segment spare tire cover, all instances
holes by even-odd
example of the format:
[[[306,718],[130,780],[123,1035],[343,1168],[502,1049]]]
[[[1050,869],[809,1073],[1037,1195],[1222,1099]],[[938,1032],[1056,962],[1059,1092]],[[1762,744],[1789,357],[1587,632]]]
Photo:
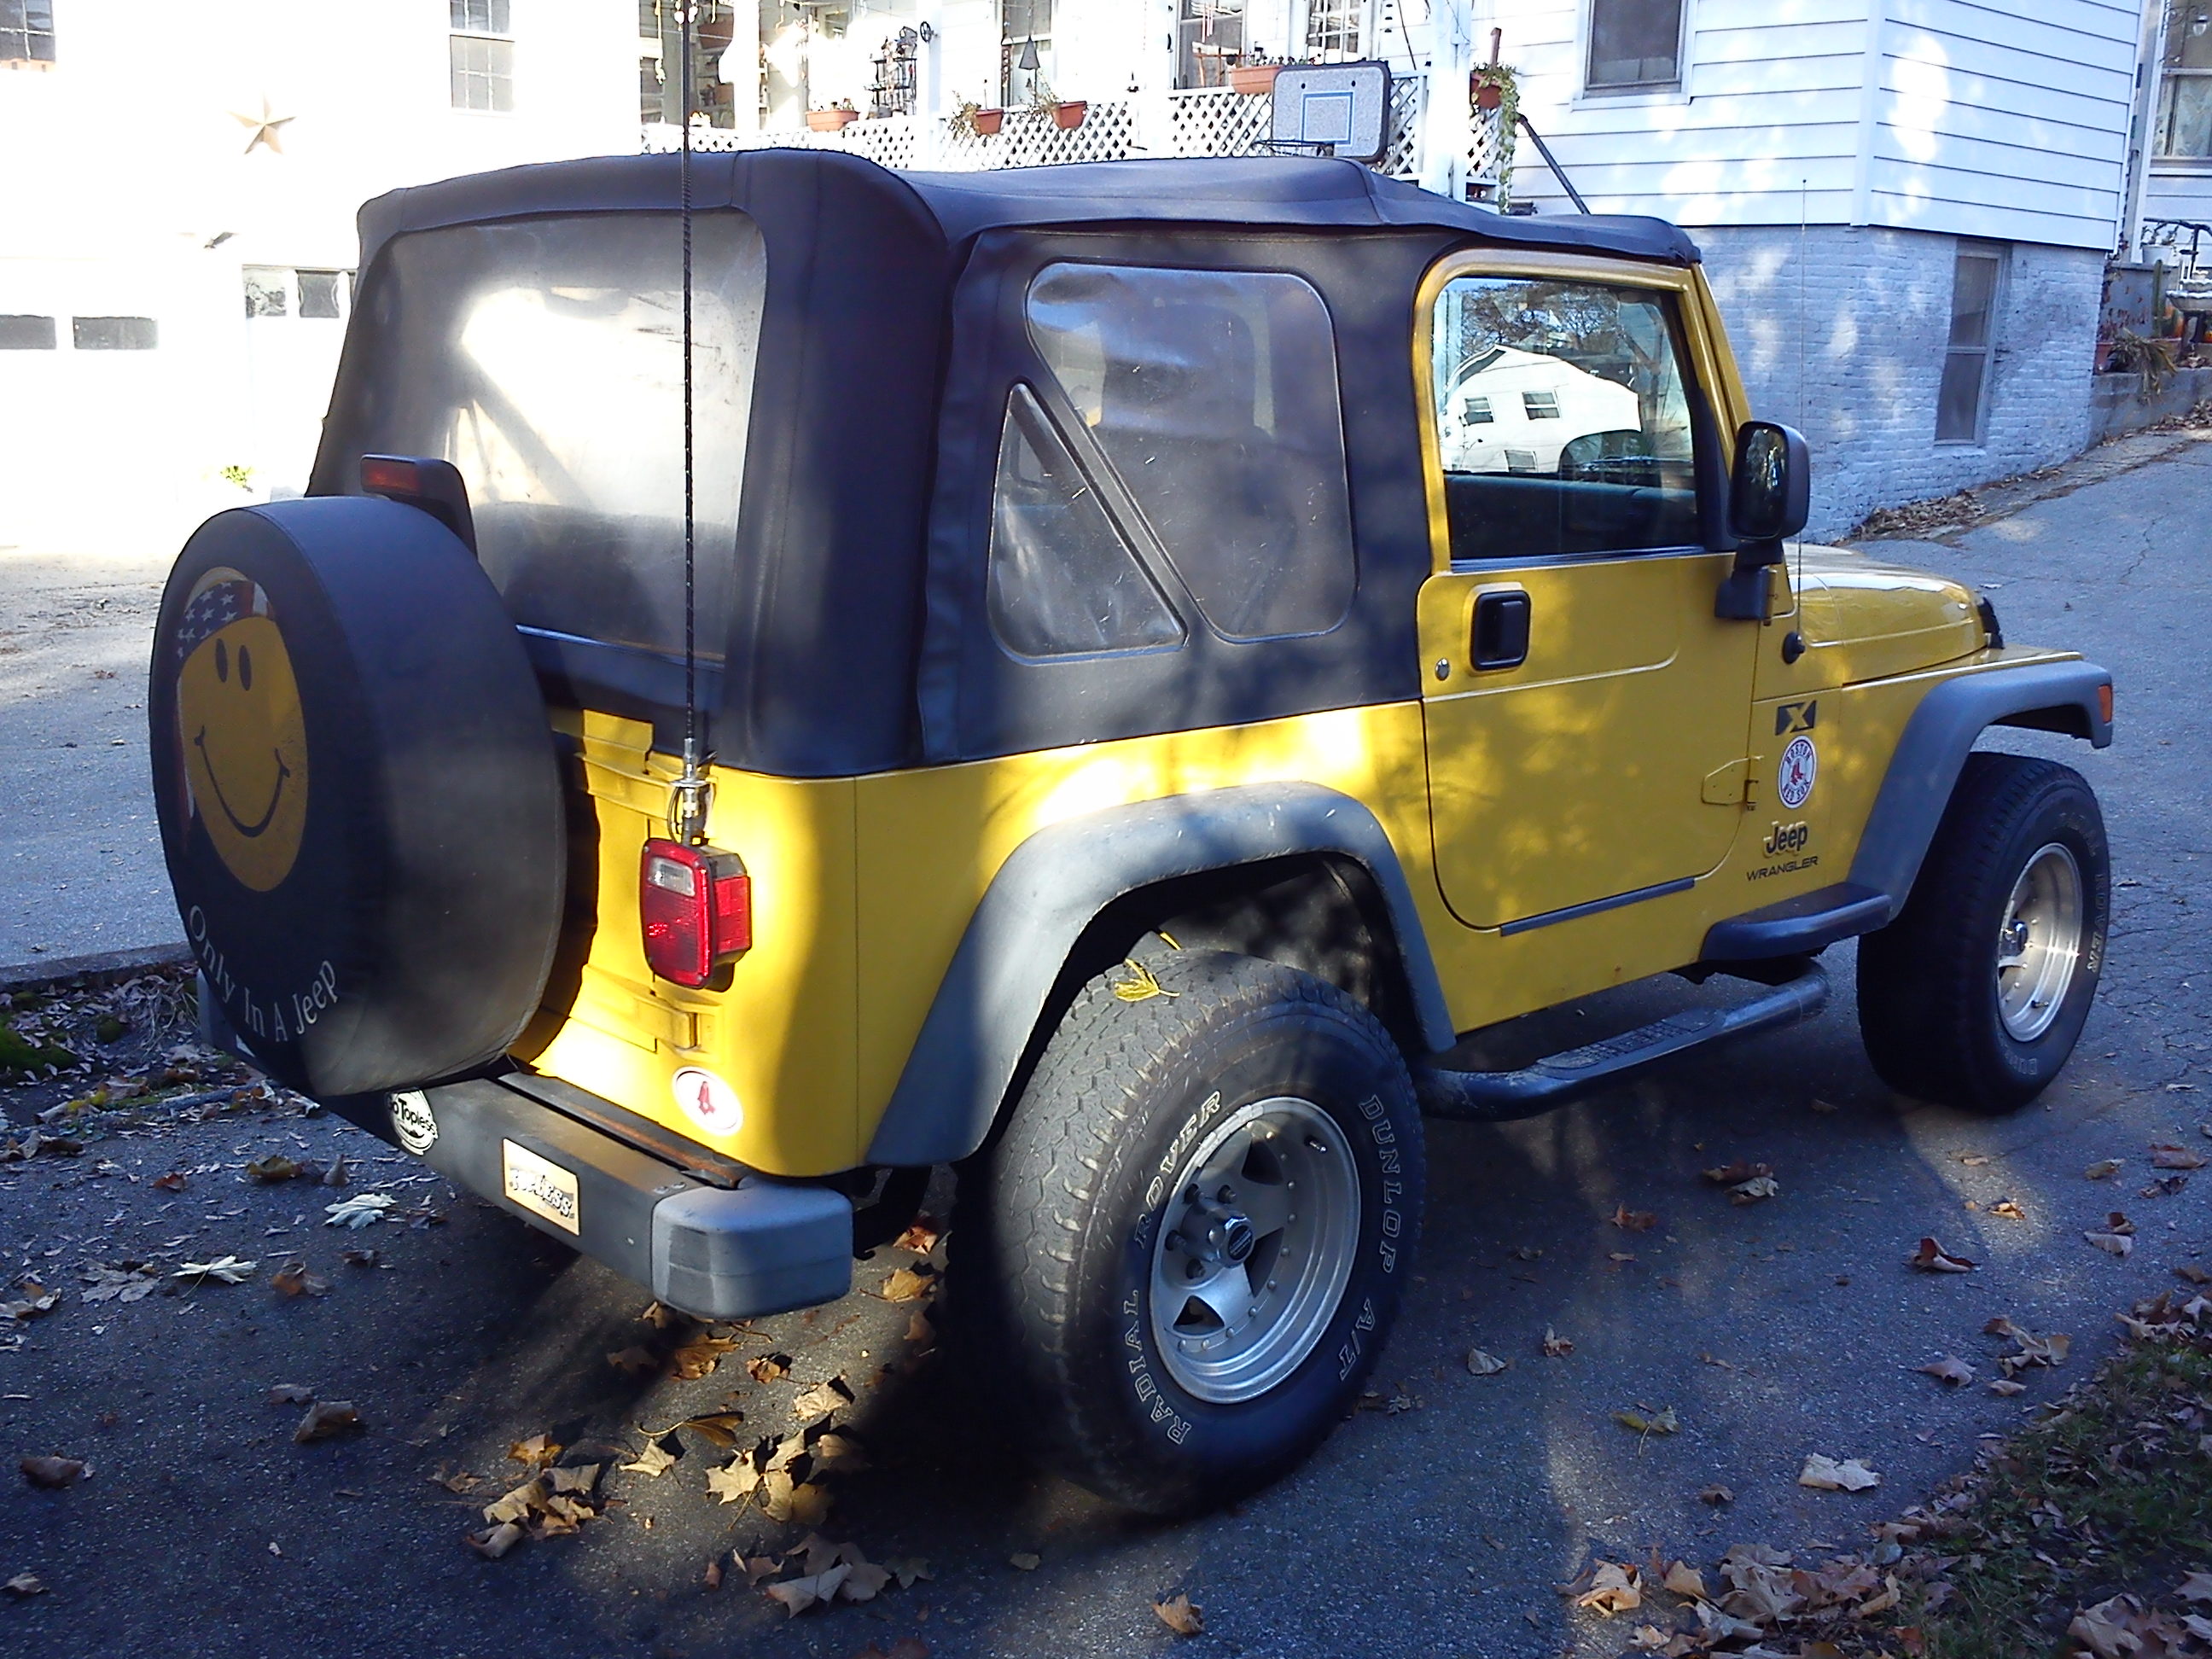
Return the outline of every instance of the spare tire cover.
[[[196,531],[171,571],[156,622],[148,699],[154,777],[164,850],[187,942],[232,1028],[273,1078],[323,1097],[411,1086],[468,1071],[501,1055],[536,1009],[557,939],[566,870],[560,772],[543,699],[515,628],[472,553],[442,525],[419,509],[378,498],[329,496],[223,512]]]

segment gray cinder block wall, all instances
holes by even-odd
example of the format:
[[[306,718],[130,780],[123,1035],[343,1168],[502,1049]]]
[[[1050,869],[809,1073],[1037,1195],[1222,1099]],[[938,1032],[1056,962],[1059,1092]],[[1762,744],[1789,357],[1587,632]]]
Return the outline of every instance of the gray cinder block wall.
[[[1695,230],[1755,413],[1802,428],[1813,451],[1814,482],[1809,535],[1837,537],[1875,507],[1930,497],[2053,464],[2076,453],[2093,440],[2090,383],[2104,261],[2099,252],[2022,243],[1974,243],[2003,251],[1984,432],[1977,445],[1935,441],[1937,396],[1949,335],[1954,267],[1960,239],[1943,234],[1816,225],[1807,229],[1717,227]]]

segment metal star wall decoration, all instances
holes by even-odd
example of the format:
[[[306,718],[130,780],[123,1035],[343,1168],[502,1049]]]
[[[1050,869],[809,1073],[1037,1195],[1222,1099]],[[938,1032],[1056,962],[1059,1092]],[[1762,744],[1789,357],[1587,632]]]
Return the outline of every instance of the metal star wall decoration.
[[[283,155],[280,128],[296,118],[291,116],[276,117],[266,94],[262,97],[260,114],[256,115],[229,112],[234,120],[253,131],[243,153],[249,155],[258,147],[264,146],[273,153]]]

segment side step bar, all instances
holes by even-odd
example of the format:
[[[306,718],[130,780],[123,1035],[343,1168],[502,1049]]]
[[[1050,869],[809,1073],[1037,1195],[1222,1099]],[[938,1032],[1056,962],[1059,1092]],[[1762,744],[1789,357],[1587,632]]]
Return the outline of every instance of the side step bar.
[[[1802,974],[1741,1006],[1689,1009],[1619,1036],[1541,1059],[1524,1068],[1510,1072],[1463,1072],[1430,1067],[1416,1069],[1416,1088],[1425,1115],[1463,1121],[1500,1123],[1538,1115],[1575,1097],[1628,1079],[1665,1060],[1716,1042],[1798,1024],[1817,1013],[1828,1000],[1829,977],[1818,964],[1809,964]]]

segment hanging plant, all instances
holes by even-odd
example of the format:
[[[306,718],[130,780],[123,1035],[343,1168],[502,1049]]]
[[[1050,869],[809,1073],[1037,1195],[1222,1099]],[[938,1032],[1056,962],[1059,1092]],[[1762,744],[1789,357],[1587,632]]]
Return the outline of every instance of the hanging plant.
[[[1520,94],[1517,72],[1511,65],[1493,62],[1476,67],[1470,76],[1470,97],[1475,113],[1490,118],[1492,123],[1492,160],[1497,178],[1496,203],[1502,211],[1510,199],[1512,166],[1517,131]]]

